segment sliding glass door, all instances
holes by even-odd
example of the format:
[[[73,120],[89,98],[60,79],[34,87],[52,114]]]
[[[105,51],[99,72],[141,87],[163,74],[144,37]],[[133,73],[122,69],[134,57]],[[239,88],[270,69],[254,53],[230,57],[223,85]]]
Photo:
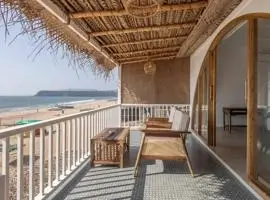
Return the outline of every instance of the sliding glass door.
[[[270,192],[270,33],[270,19],[256,19],[254,21],[253,32],[255,40],[254,43],[254,72],[253,76],[254,76],[256,92],[252,100],[255,105],[255,112],[253,112],[254,121],[252,130],[254,131],[254,140],[253,145],[254,153],[254,166],[253,177],[258,184],[263,187],[266,191]]]

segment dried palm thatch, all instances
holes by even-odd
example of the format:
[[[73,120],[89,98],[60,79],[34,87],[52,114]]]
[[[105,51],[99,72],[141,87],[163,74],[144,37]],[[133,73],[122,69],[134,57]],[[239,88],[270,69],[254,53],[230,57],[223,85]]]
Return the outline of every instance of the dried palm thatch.
[[[40,43],[55,52],[61,47],[68,55],[73,62],[80,66],[88,64],[97,72],[105,72],[106,75],[117,63],[121,64],[170,59],[175,59],[180,49],[180,56],[187,56],[213,32],[220,23],[242,0],[140,0],[28,0],[1,0],[2,17],[7,27],[11,24],[18,23],[22,24],[23,33],[28,33],[32,36]],[[44,43],[40,38],[45,38],[46,46]]]
[[[30,35],[33,40],[35,46],[33,53],[36,55],[40,54],[43,50],[49,50],[50,53],[55,55],[61,52],[63,57],[67,57],[70,65],[76,69],[80,68],[84,69],[88,66],[92,70],[94,74],[102,76],[105,78],[109,77],[110,72],[116,65],[116,64],[105,58],[102,54],[80,38],[64,24],[62,23],[52,15],[38,3],[34,0],[0,0],[0,21],[5,27],[7,33],[8,33],[9,27],[15,24],[19,24],[21,27],[21,31],[14,39],[23,35]]]
[[[198,22],[196,26],[182,45],[179,51],[178,56],[181,57],[189,55],[196,50],[196,48],[206,40],[216,29],[229,14],[243,1],[241,0],[212,0],[208,5],[204,13]]]

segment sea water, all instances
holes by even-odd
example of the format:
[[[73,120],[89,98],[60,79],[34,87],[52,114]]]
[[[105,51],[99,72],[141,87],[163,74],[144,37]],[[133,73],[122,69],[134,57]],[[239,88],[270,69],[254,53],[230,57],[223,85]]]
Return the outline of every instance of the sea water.
[[[109,100],[115,98],[113,97],[64,97],[34,96],[0,96],[0,113],[2,112],[6,112],[20,110],[28,110],[32,109],[48,107],[53,106],[57,104],[70,104],[85,103],[100,100]]]

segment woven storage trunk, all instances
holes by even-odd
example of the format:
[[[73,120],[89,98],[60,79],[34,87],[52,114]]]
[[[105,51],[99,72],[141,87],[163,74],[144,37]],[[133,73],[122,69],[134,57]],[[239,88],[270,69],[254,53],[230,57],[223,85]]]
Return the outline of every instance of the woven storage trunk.
[[[119,162],[120,154],[120,146],[119,142],[118,144],[114,142],[110,142],[100,141],[96,140],[94,143],[94,149],[95,157],[95,161],[106,161],[111,162],[109,161],[115,162]]]
[[[129,150],[129,128],[108,128],[106,129],[105,129],[91,140],[91,163],[92,165],[99,164],[119,164],[120,167],[123,167],[123,161],[124,153]]]

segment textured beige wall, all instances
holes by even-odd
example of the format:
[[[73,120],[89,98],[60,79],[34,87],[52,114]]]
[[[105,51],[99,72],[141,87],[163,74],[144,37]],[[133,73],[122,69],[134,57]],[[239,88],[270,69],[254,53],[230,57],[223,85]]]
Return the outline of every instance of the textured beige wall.
[[[121,97],[122,103],[138,103],[177,104],[189,104],[189,99],[190,67],[189,58],[181,58],[181,59],[158,61],[156,62],[157,66],[157,70],[155,76],[146,75],[143,68],[144,63],[123,65],[121,75],[122,80],[121,85]]]

